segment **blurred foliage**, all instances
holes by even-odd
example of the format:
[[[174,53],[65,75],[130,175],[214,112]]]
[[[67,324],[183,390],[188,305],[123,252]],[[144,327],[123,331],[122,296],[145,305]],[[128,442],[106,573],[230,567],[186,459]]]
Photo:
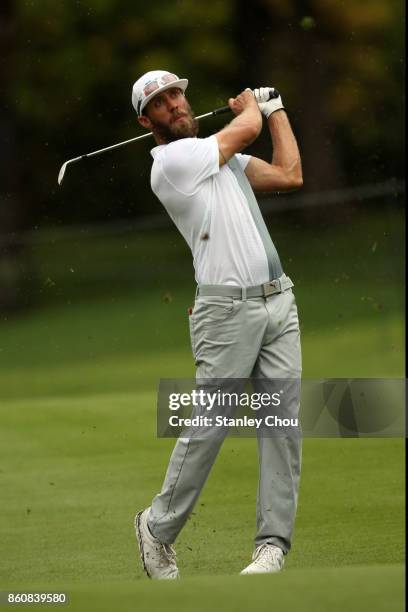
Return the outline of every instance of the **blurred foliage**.
[[[164,68],[190,78],[188,96],[197,114],[223,104],[230,95],[246,86],[268,83],[279,85],[298,135],[307,172],[305,189],[376,180],[403,172],[401,133],[402,120],[403,22],[404,6],[400,0],[372,0],[368,3],[321,0],[219,0],[210,4],[191,0],[143,2],[132,0],[15,0],[17,13],[15,76],[8,97],[16,112],[20,141],[20,174],[28,209],[26,224],[114,218],[150,212],[155,201],[149,190],[150,140],[71,168],[62,191],[55,184],[59,166],[64,160],[137,135],[141,131],[130,103],[130,89],[135,79],[149,69]],[[203,125],[204,134],[223,124],[212,120]]]
[[[241,23],[241,37],[247,41],[245,55],[251,51],[261,61],[248,64],[253,82],[257,82],[259,71],[281,88],[302,149],[305,174],[305,188],[310,185],[312,191],[327,187],[332,188],[339,184],[358,184],[364,182],[375,182],[387,176],[404,176],[403,142],[401,137],[404,119],[404,20],[405,4],[400,0],[371,0],[367,2],[353,2],[341,0],[254,0],[250,4],[242,1],[241,6],[245,18]]]
[[[218,0],[209,11],[206,5],[189,0],[183,0],[170,4],[162,0],[149,3],[135,2],[131,0],[93,0],[89,1],[17,0],[19,15],[17,69],[11,94],[18,113],[21,136],[24,141],[24,157],[22,167],[27,198],[31,198],[33,209],[31,220],[93,219],[137,214],[150,209],[153,199],[149,192],[148,175],[150,164],[149,145],[139,145],[89,163],[90,172],[78,167],[71,171],[68,199],[56,186],[57,167],[66,159],[128,138],[141,132],[130,99],[132,83],[145,71],[157,68],[169,69],[181,75],[194,76],[189,87],[189,98],[198,111],[222,104],[233,88],[235,47],[231,40],[234,27],[233,3],[229,0]],[[82,201],[76,202],[79,193]]]

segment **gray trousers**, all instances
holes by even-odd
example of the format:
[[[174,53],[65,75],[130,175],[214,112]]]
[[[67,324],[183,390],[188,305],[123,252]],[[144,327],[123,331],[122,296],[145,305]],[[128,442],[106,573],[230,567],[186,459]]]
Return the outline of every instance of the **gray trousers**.
[[[252,379],[301,378],[301,357],[299,324],[296,304],[292,288],[265,298],[251,298],[244,301],[228,297],[196,297],[193,314],[189,316],[192,348],[197,368],[197,380],[214,378],[231,379]],[[148,520],[148,525],[153,535],[164,543],[173,543],[187,520],[199,496],[226,435],[225,428],[211,428],[198,438],[190,437],[179,438],[172,453],[161,492],[153,498]],[[296,512],[301,462],[301,438],[292,436],[270,437],[258,437],[259,471],[259,483],[257,499],[257,530],[255,538],[255,547],[265,543],[270,543],[280,547],[285,554],[290,550]],[[299,416],[299,392],[295,393],[286,407],[291,418]]]

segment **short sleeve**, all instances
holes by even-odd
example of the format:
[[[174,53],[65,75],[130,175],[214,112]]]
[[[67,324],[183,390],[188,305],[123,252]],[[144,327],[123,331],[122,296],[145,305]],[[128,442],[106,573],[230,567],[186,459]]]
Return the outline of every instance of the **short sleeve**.
[[[213,135],[205,139],[191,138],[180,139],[167,145],[162,158],[162,171],[169,182],[180,192],[186,194],[191,194],[195,192],[202,182],[218,172],[219,172],[219,151],[217,138]]]
[[[235,156],[240,164],[242,170],[245,171],[245,169],[251,158],[251,156],[249,155],[237,153]]]

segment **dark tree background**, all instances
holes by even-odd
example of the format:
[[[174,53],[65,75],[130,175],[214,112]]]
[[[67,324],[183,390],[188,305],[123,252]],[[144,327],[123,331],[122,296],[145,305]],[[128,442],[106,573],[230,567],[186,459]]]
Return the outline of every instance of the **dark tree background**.
[[[131,84],[144,70],[166,68],[190,79],[188,96],[197,114],[225,104],[228,97],[248,86],[273,85],[280,89],[301,146],[305,180],[304,193],[375,182],[404,175],[403,142],[404,5],[401,0],[372,0],[364,3],[339,0],[218,0],[212,4],[190,0],[143,2],[131,0],[2,0],[0,7],[1,48],[0,71],[2,110],[0,125],[1,188],[0,195],[0,298],[3,306],[15,307],[21,299],[21,284],[28,265],[21,230],[91,222],[106,223],[161,211],[149,189],[150,142],[144,141],[71,168],[61,189],[57,185],[58,168],[65,160],[142,133],[130,103]],[[225,117],[202,124],[203,135],[225,123]],[[267,139],[262,139],[254,146],[256,153],[269,155]]]
[[[17,56],[17,6],[12,0],[3,0],[0,5],[0,89],[1,93],[0,138],[0,308],[4,310],[13,310],[22,305],[22,292],[27,265],[27,257],[22,238],[19,234],[19,230],[25,225],[27,216],[27,208],[22,189],[22,180],[20,172],[20,162],[21,142],[17,133],[18,115],[16,107],[9,93],[15,79]]]

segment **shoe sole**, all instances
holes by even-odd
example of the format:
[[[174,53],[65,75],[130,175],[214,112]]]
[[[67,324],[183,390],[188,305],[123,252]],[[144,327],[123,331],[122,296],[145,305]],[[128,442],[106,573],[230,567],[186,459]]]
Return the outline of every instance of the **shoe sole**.
[[[282,569],[281,567],[280,569],[276,569],[267,571],[255,572],[248,572],[242,571],[238,574],[241,575],[258,575],[273,574],[278,573],[283,570]]]
[[[283,570],[284,562],[284,560],[279,568],[271,570],[265,571],[260,571],[256,572],[246,571],[246,568],[239,573],[239,575],[252,575],[269,574],[273,574],[281,572]]]
[[[141,515],[143,514],[144,510],[137,513],[135,517],[134,524],[136,535],[140,553],[140,556],[143,568],[149,579],[151,579],[151,575],[150,575],[145,563],[144,555],[144,551],[143,540],[141,534]]]

